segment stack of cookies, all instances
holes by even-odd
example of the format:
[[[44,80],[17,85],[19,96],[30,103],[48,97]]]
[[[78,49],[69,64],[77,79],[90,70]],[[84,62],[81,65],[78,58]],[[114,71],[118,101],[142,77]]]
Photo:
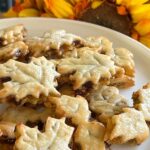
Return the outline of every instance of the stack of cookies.
[[[41,37],[27,37],[27,31],[23,25],[17,25],[0,30],[0,102],[2,107],[0,117],[0,149],[3,150],[89,150],[105,150],[105,144],[121,144],[131,142],[139,144],[148,138],[149,134],[149,129],[146,122],[150,122],[150,84],[145,85],[144,87],[133,94],[133,106],[129,106],[129,100],[119,93],[119,89],[123,88],[127,89],[135,85],[135,66],[132,53],[128,50],[124,48],[118,48],[114,49],[111,42],[106,37],[90,37],[84,38],[67,32],[63,30],[57,30],[44,33]]]

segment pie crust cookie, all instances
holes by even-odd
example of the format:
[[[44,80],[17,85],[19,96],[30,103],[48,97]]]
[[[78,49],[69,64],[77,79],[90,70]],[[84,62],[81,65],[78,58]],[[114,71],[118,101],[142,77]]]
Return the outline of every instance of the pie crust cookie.
[[[134,106],[134,107],[142,112],[144,116],[145,120],[149,122],[150,120],[150,83],[147,83],[147,84],[143,86],[144,87],[138,90],[139,91],[134,92],[132,98],[133,98]]]
[[[13,43],[17,41],[21,41],[25,40],[25,39],[27,32],[25,28],[22,24],[18,24],[18,25],[11,26],[7,28],[3,29],[0,30],[0,46],[3,46],[8,44]]]
[[[89,106],[92,112],[93,112],[99,116],[99,120],[102,122],[106,123],[108,118],[116,114],[120,114],[121,113],[123,108],[128,107],[129,107],[127,99],[123,96],[119,94],[119,90],[115,87],[111,86],[99,86],[96,90],[92,90],[88,95],[87,98],[89,102]]]
[[[79,57],[77,58],[69,58],[61,59],[57,67],[58,71],[61,75],[65,75],[69,74],[69,79],[72,83],[73,81],[73,86],[75,90],[80,89],[81,89],[84,84],[88,82],[90,82],[95,85],[97,85],[101,82],[100,81],[104,82],[104,81],[108,83],[109,82],[111,77],[115,74],[115,67],[114,63],[109,56],[104,55],[97,52],[96,52],[85,50],[81,51],[80,50]]]
[[[48,102],[47,107],[51,106],[51,104],[55,105],[56,107],[56,115],[60,117],[63,117],[70,118],[73,124],[78,125],[83,122],[85,122],[89,120],[91,113],[89,110],[89,108],[88,103],[86,99],[80,96],[75,97],[64,95],[60,96],[62,97],[49,97],[49,104]]]
[[[105,137],[105,141],[112,144],[122,144],[130,141],[133,140],[138,144],[142,143],[142,142],[148,138],[149,134],[149,129],[146,123],[143,115],[142,112],[139,111],[134,109],[135,108],[124,108],[123,111],[124,111],[123,113],[118,115],[114,115],[111,119],[108,120],[107,125]]]
[[[13,139],[15,138],[15,134],[14,133],[16,125],[22,123],[26,125],[26,124],[30,124],[37,125],[42,123],[44,124],[47,119],[48,115],[49,116],[55,117],[54,110],[51,106],[51,108],[46,108],[42,107],[37,109],[29,108],[21,106],[17,106],[13,105],[14,106],[10,106],[5,110],[1,113],[0,118],[0,137],[5,137],[7,139]]]
[[[100,123],[96,121],[92,121],[92,122],[81,123],[77,128],[76,132],[75,130],[74,139],[75,143],[78,144],[81,150],[105,150],[104,138],[105,132],[105,127]]]
[[[34,103],[34,104],[38,103],[38,98],[39,98],[41,94],[45,96],[52,95],[59,95],[59,93],[56,89],[57,84],[56,79],[59,75],[59,74],[60,73],[56,72],[54,63],[51,61],[49,61],[43,57],[38,57],[40,58],[32,58],[31,62],[27,64],[13,60],[12,59],[3,64],[0,64],[0,70],[1,70],[0,74],[0,78],[10,78],[10,81],[9,81],[2,83],[2,87],[0,90],[1,103],[2,101],[6,102],[9,96],[14,96],[17,103],[18,102],[19,102],[23,104],[27,102],[30,103]],[[31,96],[36,98],[34,102],[31,102],[30,99],[24,99],[28,96]]]
[[[115,77],[111,80],[111,85],[118,86],[116,87],[123,88],[127,88],[133,86],[135,82],[134,80],[135,72],[135,66],[133,58],[133,54],[128,50],[124,48],[118,48],[114,49],[114,57],[112,57],[112,59],[117,67],[118,67],[118,72]]]
[[[29,52],[28,47],[25,43],[21,41],[19,41],[9,44],[8,45],[1,48],[0,49],[0,62],[2,63],[8,61],[10,59],[16,59],[14,60],[18,59],[20,60],[24,59],[24,58]]]
[[[65,124],[65,119],[56,119],[48,117],[45,127],[45,131],[44,132],[40,132],[36,127],[34,128],[30,128],[22,124],[18,125],[16,129],[16,136],[17,138],[15,143],[14,150],[42,150],[71,150],[68,145],[69,145],[74,129],[74,128],[69,126]]]
[[[44,55],[45,57],[50,58],[60,57],[67,51],[71,50],[75,47],[79,47],[83,45],[82,44],[84,40],[80,37],[76,35],[69,33],[68,33],[64,30],[57,30],[55,31],[47,32],[41,37],[34,37],[29,39],[28,38],[26,42],[29,47],[30,52],[33,57],[39,57]]]
[[[124,48],[118,48],[114,49],[111,41],[104,37],[92,37],[84,38],[67,32],[63,30],[50,31],[39,37],[26,38],[27,32],[23,25],[16,25],[0,31],[0,102],[10,106],[0,114],[0,149],[27,150],[70,150],[75,148],[83,150],[105,150],[105,142],[122,144],[134,139],[139,144],[145,140],[149,136],[149,131],[144,118],[149,122],[149,108],[148,97],[150,85],[148,84],[142,89],[133,94],[135,108],[129,108],[126,98],[119,94],[118,88],[127,88],[134,85],[135,67],[133,56],[131,52]],[[102,124],[99,122],[103,122],[107,128]],[[74,126],[76,129],[74,132]]]

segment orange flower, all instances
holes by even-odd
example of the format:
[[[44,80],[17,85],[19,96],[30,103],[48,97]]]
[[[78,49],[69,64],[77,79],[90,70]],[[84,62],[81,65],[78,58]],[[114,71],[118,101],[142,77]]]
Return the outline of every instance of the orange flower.
[[[74,16],[73,7],[71,4],[64,0],[44,0],[45,4],[47,9],[51,11],[56,17],[61,18],[70,18],[70,17],[72,18]]]

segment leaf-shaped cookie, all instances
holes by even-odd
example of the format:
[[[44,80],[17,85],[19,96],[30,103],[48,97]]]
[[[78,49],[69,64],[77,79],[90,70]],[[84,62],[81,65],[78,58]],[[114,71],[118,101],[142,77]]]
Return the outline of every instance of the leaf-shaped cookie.
[[[74,85],[74,89],[78,89],[82,87],[82,85],[89,81],[96,85],[101,81],[99,80],[103,80],[109,81],[109,80],[115,73],[115,67],[114,63],[109,56],[104,55],[97,52],[86,50],[85,49],[79,52],[79,58],[67,58],[60,60],[58,67],[57,65],[58,71],[59,73],[63,75],[68,74],[72,74],[68,77],[70,77],[70,80],[72,80],[75,82]]]
[[[24,40],[24,39],[26,35],[26,31],[25,27],[21,24],[17,24],[19,25],[11,26],[10,27],[0,30],[0,45],[6,45],[12,43],[16,41],[20,41]]]
[[[50,116],[47,120],[44,133],[40,132],[37,128],[30,128],[22,124],[17,126],[16,131],[17,139],[15,143],[14,149],[17,150],[70,150],[69,146],[68,145],[70,142],[73,132],[74,128],[69,126],[65,124],[65,119],[58,119],[50,118]]]
[[[132,97],[134,101],[133,100],[134,104],[134,107],[143,113],[143,114],[145,118],[145,120],[149,122],[150,120],[150,83],[147,83],[147,84],[143,86],[144,87],[140,89],[135,92],[134,92]]]
[[[116,48],[115,50],[114,48],[115,57],[113,59],[116,65],[120,67],[124,68],[125,72],[125,74],[131,77],[134,77],[135,71],[135,64],[133,58],[133,54],[128,50],[124,48]]]
[[[16,42],[9,44],[8,45],[1,48],[0,49],[0,61],[1,63],[6,61],[10,59],[14,59],[23,58],[29,53],[28,47],[24,42],[20,41]]]
[[[76,132],[75,130],[74,139],[75,143],[79,144],[81,148],[81,150],[105,150],[104,137],[105,132],[105,128],[104,125],[99,122],[95,121],[91,121],[93,122],[87,122],[79,124],[79,127],[78,125]]]
[[[31,96],[30,95],[36,98],[39,98],[41,94],[42,95],[47,96],[50,94],[51,95],[59,95],[59,93],[55,88],[57,85],[55,78],[59,76],[59,75],[55,70],[55,64],[54,66],[53,62],[49,61],[43,57],[39,57],[41,58],[32,58],[31,62],[27,64],[13,60],[9,60],[9,61],[3,64],[0,64],[0,70],[1,70],[0,74],[0,78],[2,78],[9,77],[11,80],[7,82],[4,82],[3,85],[2,89],[0,91],[0,95],[1,99],[4,99],[8,97],[9,96],[13,96],[15,97],[17,102],[19,102],[24,98],[27,96]]]
[[[115,115],[113,114],[117,114],[121,113],[123,108],[128,107],[128,102],[126,98],[120,94],[118,89],[116,87],[110,86],[99,86],[95,91],[95,89],[90,92],[87,97],[87,98],[89,101],[89,106],[92,111],[98,115],[100,115],[99,119],[103,122],[106,122],[109,117]]]
[[[60,117],[72,118],[71,119],[72,123],[73,123],[77,125],[83,122],[85,122],[89,120],[91,113],[89,109],[87,100],[80,96],[75,97],[64,95],[60,96],[62,97],[49,97],[49,102],[47,99],[47,103],[51,102],[50,103],[50,105],[53,104],[56,106],[56,114]],[[48,103],[47,106],[49,105]]]
[[[0,118],[0,137],[5,137],[7,139],[13,139],[15,138],[15,134],[14,133],[16,124],[22,123],[25,124],[29,123],[31,124],[38,125],[40,123],[44,123],[46,120],[48,116],[54,117],[55,116],[53,107],[49,108],[42,107],[38,109],[28,108],[30,107],[16,106],[9,106],[8,108],[1,113]]]
[[[54,55],[58,56],[62,55],[64,52],[69,50],[71,46],[72,47],[79,47],[77,46],[82,45],[83,39],[80,37],[76,35],[68,33],[64,30],[55,30],[57,31],[47,32],[45,33],[43,37],[33,37],[27,40],[26,42],[29,47],[30,52],[33,57],[45,56],[49,58],[56,56]]]
[[[110,143],[121,144],[125,143],[132,140],[135,140],[136,143],[139,144],[141,143],[148,138],[149,134],[149,129],[144,119],[142,112],[138,111],[133,108],[124,108],[123,111],[124,111],[123,113],[118,115],[114,115],[111,119],[108,120],[107,125],[105,137],[105,140]]]

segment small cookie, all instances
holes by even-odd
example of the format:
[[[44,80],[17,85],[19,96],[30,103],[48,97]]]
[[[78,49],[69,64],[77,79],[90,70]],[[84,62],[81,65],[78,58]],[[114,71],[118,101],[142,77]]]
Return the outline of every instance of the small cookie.
[[[133,54],[128,50],[124,48],[116,48],[115,50],[114,48],[115,57],[113,59],[115,63],[115,65],[119,66],[120,67],[124,68],[125,72],[125,76],[126,75],[130,77],[134,77],[135,71],[135,64],[133,58]]]
[[[60,117],[72,118],[71,119],[72,123],[77,125],[81,123],[89,120],[91,112],[89,110],[88,104],[87,100],[80,96],[74,97],[69,96],[65,95],[63,95],[59,98],[60,97],[49,97],[49,101],[51,105],[52,104],[56,105],[56,114]]]
[[[70,51],[71,50],[75,47],[79,47],[83,45],[82,44],[84,40],[80,37],[76,35],[69,33],[68,33],[64,30],[55,30],[57,31],[46,32],[43,37],[34,37],[29,39],[28,38],[26,42],[29,47],[30,52],[33,57],[37,57],[44,56],[48,58],[54,57],[55,58],[59,57],[65,53],[66,51]],[[54,56],[55,55],[57,56]]]
[[[115,87],[111,86],[99,86],[98,89],[94,90],[93,90],[88,94],[87,98],[89,101],[89,106],[92,111],[98,115],[100,115],[99,119],[103,122],[106,122],[108,118],[114,115],[114,114],[118,114],[122,112],[122,108],[127,107],[128,107],[128,105],[127,101],[125,97],[119,94],[119,90]]]
[[[135,82],[134,75],[135,77],[135,64],[133,58],[133,54],[128,50],[124,48],[118,48],[114,49],[114,56],[110,58],[114,61],[114,62],[116,66],[116,74],[111,78],[110,85],[115,86],[119,88],[128,88],[134,86]]]
[[[10,59],[15,59],[15,60],[20,58],[20,59],[26,56],[29,52],[28,47],[24,42],[20,41],[16,42],[15,42],[7,45],[7,46],[0,48],[0,62],[2,63]]]
[[[116,144],[122,144],[128,142],[132,140],[135,140],[136,143],[139,144],[141,143],[148,138],[149,134],[149,129],[144,119],[142,112],[138,111],[133,108],[125,108],[123,109],[124,113],[118,115],[114,115],[111,119],[109,119],[107,123],[107,127],[105,136],[105,140],[109,143]]]
[[[60,73],[56,72],[54,63],[51,61],[49,61],[43,57],[38,57],[40,58],[32,58],[31,62],[27,64],[13,60],[12,59],[3,64],[0,64],[0,70],[1,70],[0,74],[0,78],[10,77],[10,81],[2,83],[3,87],[0,90],[0,95],[1,99],[0,101],[7,101],[8,96],[14,96],[17,103],[18,102],[19,102],[23,104],[28,102],[29,103],[37,104],[38,103],[44,99],[39,100],[39,99],[41,95],[45,96],[52,95],[59,95],[59,93],[56,89],[57,84],[56,79],[59,75],[59,74]],[[35,98],[33,102],[28,99],[26,99],[27,96],[31,96]]]
[[[18,125],[16,128],[16,137],[17,137],[14,148],[16,150],[46,150],[50,149],[55,150],[71,150],[68,145],[69,145],[74,129],[74,128],[69,126],[65,124],[65,119],[56,119],[48,117],[45,128],[45,130],[43,133],[41,132],[36,128],[30,128],[22,124]]]
[[[79,124],[79,126],[78,126],[76,131],[75,132],[74,136],[74,140],[77,145],[78,143],[81,148],[81,150],[105,150],[104,137],[105,132],[105,128],[101,123],[94,121],[90,122],[84,123],[83,124]]]
[[[14,139],[15,137],[14,133],[16,124],[22,123],[25,124],[31,123],[30,124],[38,125],[38,123],[44,123],[46,120],[48,116],[54,117],[55,116],[53,108],[46,108],[42,107],[38,109],[29,108],[25,107],[17,106],[10,106],[5,110],[4,110],[0,116],[0,137],[6,137],[8,139]]]
[[[132,98],[133,98],[134,106],[134,107],[142,112],[145,118],[145,120],[149,122],[150,120],[150,83],[147,83],[147,84],[142,87],[144,88],[137,90],[139,91],[134,92]]]
[[[18,24],[20,25],[11,26],[7,28],[3,29],[0,30],[0,46],[2,46],[18,41],[23,41],[25,39],[27,32],[25,28],[22,24]]]
[[[105,81],[108,83],[110,79],[115,73],[115,67],[114,63],[109,56],[104,55],[97,52],[85,50],[81,50],[83,51],[80,51],[79,56],[78,58],[69,58],[61,59],[57,67],[58,72],[62,75],[66,75],[70,74],[69,79],[70,80],[74,83],[74,89],[76,90],[82,88],[82,86],[88,82],[92,82],[92,84],[97,85],[100,83],[100,80]]]
[[[135,85],[135,79],[131,77],[124,75],[121,77],[116,77],[111,79],[110,81],[110,85],[113,86],[114,86],[121,89],[126,89]]]

